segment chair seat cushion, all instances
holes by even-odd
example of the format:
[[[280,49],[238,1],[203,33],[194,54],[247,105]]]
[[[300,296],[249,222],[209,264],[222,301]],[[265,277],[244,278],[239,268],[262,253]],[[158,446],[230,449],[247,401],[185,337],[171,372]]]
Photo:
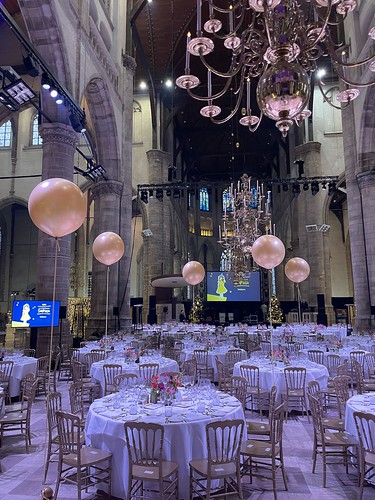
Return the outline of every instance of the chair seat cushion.
[[[252,421],[246,421],[248,434],[269,435],[270,433],[270,427],[269,423],[258,422]]]
[[[329,433],[325,433],[324,436],[324,441],[326,446],[356,446],[358,445],[358,441],[351,435],[347,433],[343,432],[331,432]],[[319,444],[319,439],[318,442]]]
[[[135,465],[135,463],[132,467],[132,476],[137,479],[144,480],[159,480],[159,467],[154,465]],[[162,478],[168,478],[178,470],[178,463],[171,461],[163,461],[161,465],[162,473]]]
[[[89,465],[94,465],[110,458],[111,458],[112,454],[106,451],[99,449],[86,446],[81,449],[81,463],[82,467],[91,466]],[[73,453],[68,453],[70,454],[63,455],[63,462],[73,467],[77,465],[77,455]]]
[[[265,441],[251,439],[243,443],[240,451],[241,455],[258,457],[261,458],[272,458],[272,448],[270,443]],[[279,445],[275,445],[275,452],[278,456],[280,449]]]
[[[222,463],[216,464],[211,466],[211,478],[219,478],[236,474],[236,465],[233,461],[228,463]],[[197,460],[193,460],[189,462],[190,467],[202,475],[207,476],[208,472],[208,459],[198,459]]]

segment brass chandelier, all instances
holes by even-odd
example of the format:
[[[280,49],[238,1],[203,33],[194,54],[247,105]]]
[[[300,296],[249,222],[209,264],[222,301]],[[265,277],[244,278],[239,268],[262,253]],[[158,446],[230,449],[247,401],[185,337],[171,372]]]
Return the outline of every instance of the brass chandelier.
[[[265,232],[269,232],[271,223],[271,192],[263,193],[263,186],[257,182],[255,186],[251,184],[251,179],[247,174],[243,174],[241,178],[236,185],[231,184],[227,191],[226,201],[224,204],[224,211],[221,224],[219,227],[219,242],[226,251],[226,258],[227,268],[221,270],[233,272],[233,282],[240,282],[244,279],[246,272],[251,271],[251,251],[254,241]]]
[[[199,101],[206,102],[200,111],[202,116],[210,118],[213,123],[221,124],[231,119],[241,107],[240,123],[252,132],[256,131],[264,115],[273,120],[284,137],[294,122],[299,126],[312,112],[306,108],[311,90],[310,76],[317,70],[317,61],[324,56],[330,58],[334,72],[346,86],[337,96],[338,103],[334,104],[318,78],[318,85],[326,101],[334,107],[341,109],[349,105],[359,94],[358,87],[367,87],[375,84],[375,80],[355,83],[348,74],[351,68],[367,65],[371,72],[375,72],[375,55],[362,61],[348,62],[347,51],[335,44],[332,38],[331,30],[344,22],[345,18],[356,8],[357,0],[234,0],[230,2],[223,0],[197,0],[197,22],[196,37],[187,36],[185,74],[177,78],[176,85],[186,90],[190,96]],[[202,96],[192,91],[202,83],[190,70],[190,55],[198,57],[207,70],[207,94]],[[220,43],[229,53],[230,64],[226,71],[219,70],[211,64],[210,55]],[[236,97],[235,104],[227,116],[220,118],[221,109],[217,102],[223,95],[233,90]],[[253,78],[257,78],[256,97],[261,116],[253,115],[250,100],[250,89]],[[202,23],[202,7],[207,8],[208,20]],[[212,76],[216,87],[220,78],[220,91],[213,93]],[[370,38],[375,39],[375,26],[369,32]]]

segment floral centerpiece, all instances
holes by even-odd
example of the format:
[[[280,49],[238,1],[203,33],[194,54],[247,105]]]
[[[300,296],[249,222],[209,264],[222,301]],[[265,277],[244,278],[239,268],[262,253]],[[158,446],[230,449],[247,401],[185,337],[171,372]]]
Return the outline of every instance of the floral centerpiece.
[[[274,350],[270,355],[271,362],[275,363],[276,362],[281,362],[285,364],[290,364],[289,353],[287,350],[283,349],[277,349],[279,350]]]
[[[161,391],[163,391],[165,388],[164,382],[160,380],[160,379],[159,375],[155,375],[151,380],[151,384],[150,401],[152,403],[157,403],[159,399]]]
[[[155,375],[151,380],[151,384],[150,403],[156,403],[159,399],[161,394],[164,394],[166,404],[176,397],[176,394],[181,384],[178,375],[167,374],[162,379],[159,375]]]
[[[337,351],[342,348],[343,348],[343,344],[341,340],[336,339],[332,339],[331,342],[326,345],[326,349],[327,351],[332,350]]]
[[[131,347],[129,347],[124,350],[124,355],[125,361],[126,363],[135,362],[139,362],[139,358],[141,354],[139,350]]]
[[[107,350],[114,350],[114,341],[112,338],[106,337],[104,337],[100,339],[98,343],[99,344],[99,348]]]

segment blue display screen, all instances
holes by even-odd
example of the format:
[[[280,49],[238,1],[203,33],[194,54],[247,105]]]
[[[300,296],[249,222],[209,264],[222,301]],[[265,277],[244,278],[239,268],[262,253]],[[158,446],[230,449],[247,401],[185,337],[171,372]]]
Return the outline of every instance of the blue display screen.
[[[53,325],[58,327],[60,302],[58,301],[53,302],[51,301],[38,301],[16,300],[13,302],[12,319],[11,326],[16,328],[39,327],[46,327],[51,326],[52,320],[52,313],[54,318]]]
[[[258,271],[254,272],[248,272],[242,280],[238,281],[233,280],[233,273],[229,272],[207,272],[206,276],[207,292],[207,301],[260,301],[260,276]]]

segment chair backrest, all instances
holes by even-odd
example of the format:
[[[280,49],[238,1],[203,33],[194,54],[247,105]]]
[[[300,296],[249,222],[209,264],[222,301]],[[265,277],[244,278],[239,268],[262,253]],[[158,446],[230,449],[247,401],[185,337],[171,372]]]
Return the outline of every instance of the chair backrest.
[[[355,412],[353,414],[358,436],[361,450],[361,457],[372,456],[373,461],[375,454],[375,415],[373,414],[362,412]]]
[[[287,392],[290,390],[299,390],[305,388],[306,378],[306,368],[302,367],[288,367],[284,369]]]
[[[365,360],[365,364],[369,376],[374,374],[375,372],[375,353],[366,353],[364,358]]]
[[[356,351],[351,351],[350,354],[350,358],[353,368],[353,362],[354,360],[360,363],[361,367],[362,366],[364,365],[364,361],[365,351],[361,351],[360,350]]]
[[[323,365],[324,363],[324,352],[321,350],[308,350],[308,357],[310,361]]]
[[[244,421],[239,419],[227,420],[216,422],[212,422],[206,425],[206,433],[208,453],[208,478],[210,478],[212,472],[217,473],[223,465],[232,463],[239,467],[240,448],[244,429]]]
[[[137,340],[133,340],[130,342],[130,346],[134,349],[139,349],[140,345],[140,342]]]
[[[72,359],[71,363],[72,373],[72,378],[73,382],[83,381],[82,380],[84,377],[85,369],[84,364],[73,358]]]
[[[232,371],[234,366],[234,365],[242,360],[242,356],[243,352],[242,349],[230,349],[225,355],[225,363]]]
[[[230,394],[238,399],[241,403],[244,409],[245,409],[246,398],[247,386],[247,379],[241,376],[231,376]]]
[[[122,373],[122,365],[120,364],[104,364],[103,367],[105,385],[106,387],[110,386],[114,386],[114,377]]]
[[[271,343],[268,341],[261,341],[260,345],[261,349],[262,352],[269,353],[271,352]]]
[[[14,361],[0,361],[0,369],[2,373],[1,376],[0,381],[3,382],[9,382],[13,369],[14,365]]]
[[[146,385],[150,385],[151,381],[151,380],[154,376],[158,375],[159,369],[159,365],[156,363],[148,363],[144,364],[140,364],[139,367],[139,378],[144,381]]]
[[[276,446],[280,446],[282,442],[283,427],[285,416],[286,403],[285,402],[275,408],[270,417],[270,436],[271,446],[274,454]]]
[[[310,409],[312,417],[314,430],[315,438],[321,442],[323,447],[324,447],[325,440],[321,438],[324,434],[324,430],[322,421],[323,417],[323,409],[319,399],[310,394],[308,394]]]
[[[43,375],[47,372],[48,368],[49,358],[48,356],[44,356],[37,359],[37,371],[39,375]]]
[[[181,371],[183,375],[186,375],[194,377],[194,381],[196,379],[197,367],[197,363],[195,358],[191,358],[193,359],[186,360],[182,363],[181,367]]]
[[[193,356],[196,360],[198,370],[200,368],[207,368],[208,366],[208,351],[204,349],[195,349],[193,355]]]
[[[121,373],[114,376],[114,385],[116,390],[118,391],[119,389],[126,388],[134,387],[138,382],[138,377],[136,374],[126,373]]]
[[[178,340],[176,340],[174,344],[174,349],[178,349],[180,350],[184,349],[184,343],[182,341]]]
[[[327,355],[327,366],[329,373],[330,376],[333,377],[337,375],[337,371],[338,367],[341,363],[341,356],[337,354],[333,354],[331,353]]]
[[[88,353],[86,353],[84,357],[86,366],[87,366],[87,373],[89,373],[92,365],[93,363],[101,361],[105,359],[106,359],[106,352],[103,350],[99,350],[95,352],[92,351]]]
[[[85,417],[84,416],[83,392],[83,382],[78,381],[71,384],[69,388],[69,396],[71,412],[73,415],[77,415],[81,418]]]
[[[81,444],[80,433],[76,430],[81,428],[81,421],[79,417],[70,413],[58,410],[60,411],[56,411],[57,426],[59,439],[59,450],[60,458],[64,455],[72,454],[77,456],[76,466],[80,468],[80,452]]]
[[[36,383],[36,376],[34,373],[30,373],[26,375],[25,376],[21,382],[21,388],[22,398],[26,396],[29,400],[31,398],[33,399],[35,395],[35,393],[33,397],[34,385],[35,381]]]
[[[230,380],[231,376],[230,375],[230,371],[227,365],[226,365],[215,356],[215,361],[217,370],[218,378],[218,387],[220,391],[222,391],[227,392],[230,388]]]
[[[365,393],[364,382],[364,369],[363,364],[360,363],[357,359],[353,358],[352,357],[351,363],[352,361],[352,365],[353,371],[354,371],[358,394],[363,394],[364,391]]]
[[[254,365],[241,364],[240,367],[240,373],[242,377],[244,377],[247,382],[247,387],[252,389],[256,388],[255,389],[259,390],[259,367]]]
[[[164,438],[164,427],[158,424],[146,423],[126,422],[124,425],[126,442],[127,444],[129,459],[133,465],[143,465],[156,466],[162,463],[162,453]]]
[[[24,349],[23,354],[23,356],[28,357],[35,357],[36,351],[35,349],[31,348],[26,348],[28,349]]]
[[[308,382],[307,387],[307,394],[310,395],[314,396],[315,398],[320,399],[321,398],[321,394],[320,392],[321,390],[319,382],[315,380]]]
[[[344,375],[348,376],[349,374],[349,363],[347,359],[345,359],[342,364],[338,365],[336,370],[336,374],[337,376]]]
[[[50,437],[57,431],[57,422],[56,411],[62,411],[62,396],[60,392],[51,392],[47,394],[46,398],[47,420]]]
[[[344,375],[339,375],[334,377],[333,381],[336,395],[337,395],[339,415],[341,416],[345,411],[346,403],[350,396],[349,391],[349,384],[351,381],[351,377]]]

